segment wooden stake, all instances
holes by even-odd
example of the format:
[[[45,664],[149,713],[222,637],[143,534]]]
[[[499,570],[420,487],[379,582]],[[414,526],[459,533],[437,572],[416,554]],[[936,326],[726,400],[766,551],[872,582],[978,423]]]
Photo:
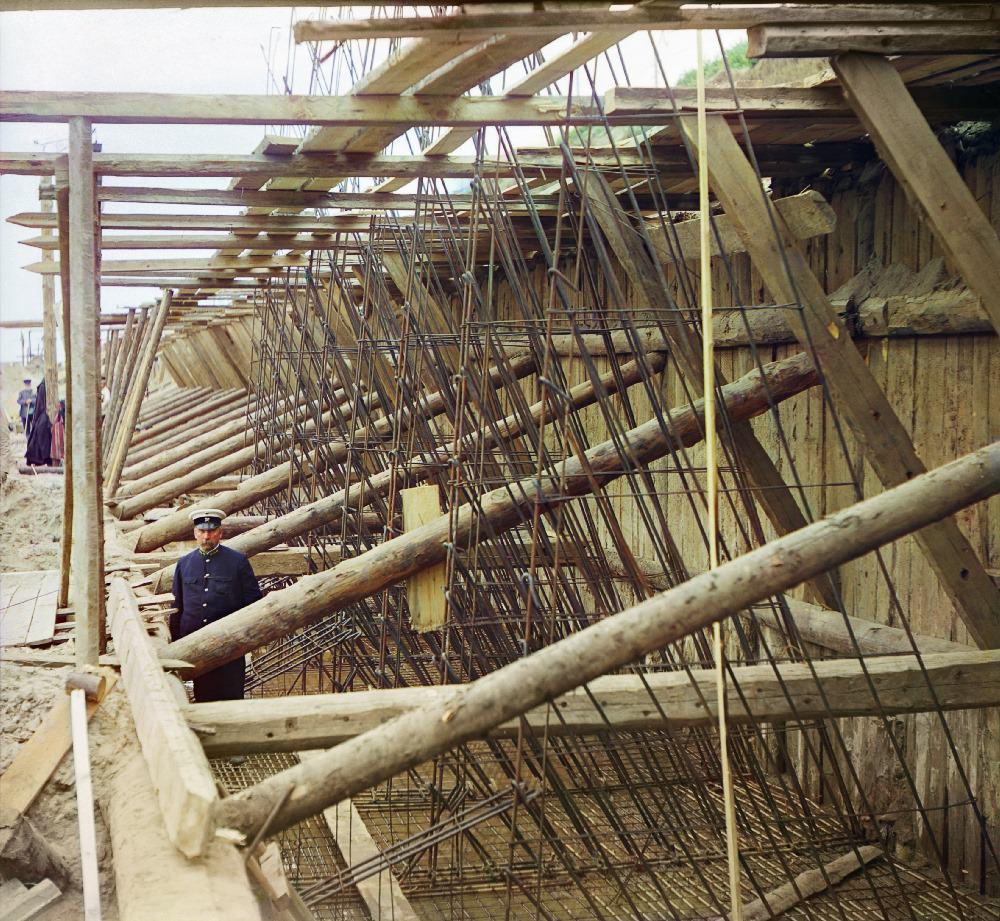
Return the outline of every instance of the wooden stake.
[[[72,118],[69,125],[69,271],[73,309],[69,318],[73,353],[72,374],[73,410],[69,417],[74,455],[72,467],[73,519],[71,562],[73,581],[71,596],[76,610],[76,655],[78,664],[96,664],[105,646],[104,607],[102,472],[99,439],[99,299],[95,276],[97,253],[95,227],[96,215],[95,184],[91,161],[92,154],[91,123],[85,118]]]
[[[87,728],[87,692],[80,687],[70,690],[70,702],[76,795],[78,818],[85,921],[101,921],[100,881],[99,877],[89,747]]]
[[[72,424],[73,412],[72,383],[72,349],[71,296],[70,273],[66,270],[60,274],[62,327],[64,344],[66,391],[65,399],[66,413],[64,456],[63,466],[65,477],[60,555],[60,585],[58,601],[60,607],[69,607],[71,577],[74,509]],[[56,192],[57,214],[59,230],[60,264],[67,267],[70,262],[70,230],[68,189],[63,188]]]

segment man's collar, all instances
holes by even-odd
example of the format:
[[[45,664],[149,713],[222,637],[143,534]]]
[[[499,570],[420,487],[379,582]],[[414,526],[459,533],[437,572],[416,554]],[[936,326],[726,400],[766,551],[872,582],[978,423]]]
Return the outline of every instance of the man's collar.
[[[218,544],[211,550],[206,552],[200,549],[202,548],[197,548],[202,557],[207,559],[212,557],[217,554],[222,544]]]

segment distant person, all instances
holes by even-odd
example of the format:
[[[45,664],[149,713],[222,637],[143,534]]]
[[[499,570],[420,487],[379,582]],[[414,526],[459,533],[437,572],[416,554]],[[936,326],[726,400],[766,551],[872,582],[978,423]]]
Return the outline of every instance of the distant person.
[[[44,379],[39,384],[34,403],[34,407],[25,456],[26,463],[31,466],[51,466],[51,443],[52,431],[46,405],[46,387]]]
[[[247,557],[238,551],[221,545],[223,512],[217,509],[197,509],[190,513],[198,548],[180,558],[175,568],[172,590],[175,600],[176,613],[170,617],[170,633],[173,640],[189,635],[209,624],[219,620],[262,598],[262,593]],[[244,695],[245,673],[245,658],[242,656],[194,679],[194,697],[197,702],[242,699]]]
[[[61,398],[58,402],[58,407],[56,415],[52,422],[51,457],[53,464],[61,465],[65,456],[65,427],[66,419],[65,400]]]
[[[17,400],[22,427],[27,438],[29,434],[30,422],[33,411],[35,399],[35,394],[34,390],[31,386],[31,379],[27,378],[23,380],[23,387],[19,392]]]

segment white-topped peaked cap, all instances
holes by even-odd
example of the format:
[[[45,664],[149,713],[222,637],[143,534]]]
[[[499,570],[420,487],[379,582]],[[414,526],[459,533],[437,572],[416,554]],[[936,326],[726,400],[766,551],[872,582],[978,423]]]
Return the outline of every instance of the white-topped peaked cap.
[[[219,527],[227,514],[222,510],[210,508],[201,508],[190,511],[189,516],[195,528],[201,528],[209,530]]]

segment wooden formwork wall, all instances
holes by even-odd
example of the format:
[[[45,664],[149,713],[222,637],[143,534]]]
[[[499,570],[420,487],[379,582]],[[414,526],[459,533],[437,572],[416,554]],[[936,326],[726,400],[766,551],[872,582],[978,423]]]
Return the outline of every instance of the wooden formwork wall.
[[[206,387],[214,389],[249,388],[251,363],[253,355],[253,321],[245,316],[226,321],[216,321],[204,326],[192,326],[172,331],[170,336],[162,345],[159,352],[160,361],[175,384],[180,387]]]
[[[923,821],[915,814],[904,771],[888,735],[893,733],[947,861],[959,880],[997,895],[1000,881],[983,858],[984,838],[969,803],[939,715],[842,720],[840,726],[850,760],[877,814],[881,812],[900,844],[931,852]],[[1000,339],[994,334],[857,339],[858,344],[929,469],[1000,437]],[[910,207],[902,190],[887,171],[869,168],[864,183],[845,182],[828,196],[838,218],[835,232],[804,243],[813,269],[830,293],[853,277],[875,256],[882,265],[901,264],[916,272],[941,254],[930,231]],[[781,404],[778,415],[814,518],[832,513],[856,501],[855,480],[866,497],[884,488],[860,455],[846,427],[838,428],[819,387]],[[881,557],[913,632],[969,643],[968,634],[912,537],[886,547]],[[1000,843],[1000,711],[953,712],[944,717],[994,840]],[[696,509],[687,494],[692,485],[660,461],[656,478],[672,533],[691,573],[707,567],[707,555]],[[897,623],[877,560],[871,555],[839,570],[840,586],[848,614],[884,623]],[[732,277],[717,258],[714,270],[715,303],[720,307],[768,303],[771,299],[745,254],[731,257]],[[1000,501],[999,497],[959,514],[959,522],[987,569],[1000,570]],[[962,165],[965,178],[996,227],[1000,225],[1000,156],[994,153]],[[636,557],[652,556],[650,539],[622,480],[609,486],[620,526]],[[790,739],[792,761],[798,762],[807,792],[817,800],[830,801],[834,766],[803,757],[804,733],[797,733]],[[789,482],[793,476],[774,421],[766,416],[754,421],[753,427]],[[729,380],[755,367],[749,348],[720,349],[717,363]],[[749,548],[724,498],[720,530],[733,556]],[[591,444],[609,437],[600,408],[582,411]],[[665,405],[681,405],[687,398],[675,375],[664,375]],[[801,350],[798,344],[761,347],[760,360],[769,362]],[[498,319],[512,315],[515,299],[500,287],[496,306]],[[637,386],[628,395],[640,422],[649,404]],[[565,362],[570,385],[587,377],[581,361]],[[543,301],[548,277],[540,266],[533,279]],[[644,301],[621,279],[627,304],[642,306]],[[704,464],[700,446],[688,452],[693,469]],[[733,486],[732,478],[723,473],[723,488]],[[761,512],[765,535],[774,534]],[[598,370],[606,370],[607,360],[596,359]],[[580,296],[579,307],[595,307]]]

